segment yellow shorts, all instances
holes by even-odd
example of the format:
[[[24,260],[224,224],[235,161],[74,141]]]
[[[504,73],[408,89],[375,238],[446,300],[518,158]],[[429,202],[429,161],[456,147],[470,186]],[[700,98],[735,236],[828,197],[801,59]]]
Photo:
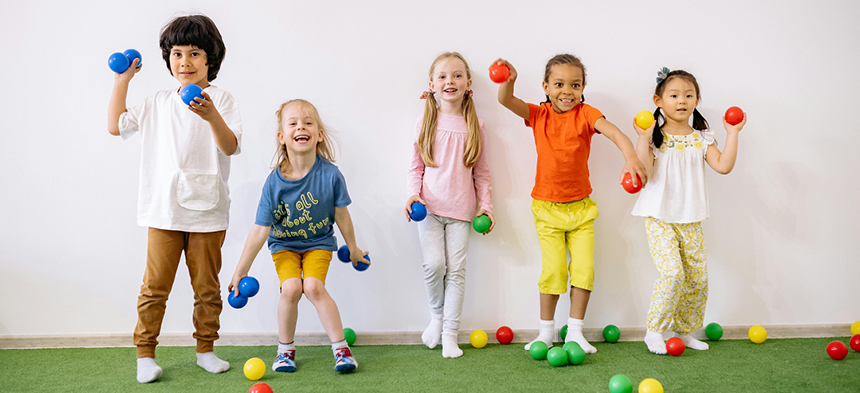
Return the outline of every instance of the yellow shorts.
[[[285,250],[274,253],[272,256],[279,279],[281,283],[291,278],[306,278],[311,277],[316,278],[325,283],[327,273],[332,257],[332,251],[316,249],[302,252]]]
[[[533,199],[532,209],[537,233],[542,253],[542,270],[539,282],[540,293],[558,295],[566,293],[569,285],[591,291],[593,287],[594,275],[594,230],[593,223],[599,214],[597,205],[589,196],[581,200],[565,203],[557,203]],[[567,263],[566,248],[570,252],[571,260]]]

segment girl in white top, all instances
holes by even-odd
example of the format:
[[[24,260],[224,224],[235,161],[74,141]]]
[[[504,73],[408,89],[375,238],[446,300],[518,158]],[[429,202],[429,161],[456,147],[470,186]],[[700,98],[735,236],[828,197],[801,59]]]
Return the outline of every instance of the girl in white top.
[[[733,126],[722,120],[727,133],[726,146],[723,153],[717,148],[713,132],[708,129],[708,123],[696,109],[700,98],[699,86],[694,76],[688,72],[663,68],[659,74],[653,99],[657,108],[654,113],[655,122],[645,131],[633,123],[639,137],[636,147],[638,156],[648,170],[648,181],[632,211],[632,215],[644,217],[652,256],[661,276],[656,280],[648,316],[648,330],[644,340],[651,353],[667,354],[662,335],[670,327],[689,349],[706,350],[708,345],[692,337],[691,333],[702,326],[707,298],[708,284],[706,255],[701,222],[709,216],[704,162],[720,174],[728,174],[733,168],[736,160],[738,136],[747,119],[745,114],[742,122]]]

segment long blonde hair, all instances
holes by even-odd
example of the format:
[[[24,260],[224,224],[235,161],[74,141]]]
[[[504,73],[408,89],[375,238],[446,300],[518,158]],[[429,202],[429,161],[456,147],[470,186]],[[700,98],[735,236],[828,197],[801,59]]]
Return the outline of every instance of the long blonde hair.
[[[281,104],[276,113],[278,124],[278,131],[282,133],[282,116],[284,112],[289,106],[296,105],[301,105],[305,115],[311,116],[317,124],[322,137],[316,148],[316,154],[330,162],[334,162],[335,150],[335,140],[332,132],[325,127],[315,106],[303,99],[294,99]],[[283,171],[289,172],[290,168],[289,155],[285,144],[280,143],[275,155],[275,159],[279,162],[273,168],[278,167]]]
[[[433,94],[427,94],[422,124],[418,140],[420,154],[426,166],[433,167],[437,166],[433,158],[433,147],[435,140],[438,114],[437,103]],[[463,156],[463,163],[468,169],[474,165],[481,153],[480,127],[473,99],[464,93],[462,109],[468,132],[468,139]],[[447,52],[438,56],[433,62],[430,68],[429,75],[431,82],[433,77],[435,67],[437,63],[445,59],[453,57],[462,61],[466,68],[467,79],[471,80],[471,71],[464,57],[456,52]]]

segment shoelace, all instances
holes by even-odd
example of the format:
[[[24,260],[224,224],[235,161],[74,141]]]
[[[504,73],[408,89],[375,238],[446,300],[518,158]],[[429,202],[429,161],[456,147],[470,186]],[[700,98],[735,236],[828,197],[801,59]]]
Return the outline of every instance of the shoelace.
[[[337,351],[337,352],[335,356],[336,358],[336,362],[340,362],[345,360],[346,357],[352,357],[351,352],[349,348],[342,348]]]
[[[279,354],[278,359],[278,361],[283,360],[281,359],[289,360],[294,362],[295,351],[288,351],[283,353]]]

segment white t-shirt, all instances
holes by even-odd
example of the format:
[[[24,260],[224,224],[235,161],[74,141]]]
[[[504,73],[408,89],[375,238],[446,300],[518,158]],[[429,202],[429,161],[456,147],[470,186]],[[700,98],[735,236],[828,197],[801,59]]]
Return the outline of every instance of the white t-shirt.
[[[655,159],[652,174],[647,183],[640,192],[639,198],[634,206],[631,214],[635,216],[652,217],[668,223],[692,223],[701,221],[709,217],[709,210],[705,177],[705,155],[709,145],[715,143],[714,134],[710,130],[700,131],[694,130],[692,134],[681,136],[671,135],[664,133],[664,141],[658,150],[651,142],[651,146]]]
[[[230,157],[225,155],[217,148],[209,124],[188,109],[188,105],[182,102],[176,90],[165,90],[157,93],[121,115],[119,121],[120,134],[125,139],[140,131],[141,139],[141,158],[138,209],[138,225],[160,229],[190,232],[210,232],[226,230],[228,226],[229,196],[228,180],[230,169]],[[238,107],[230,93],[211,85],[204,90],[211,98],[222,118],[235,135],[238,143],[236,154],[240,151],[242,130]]]

